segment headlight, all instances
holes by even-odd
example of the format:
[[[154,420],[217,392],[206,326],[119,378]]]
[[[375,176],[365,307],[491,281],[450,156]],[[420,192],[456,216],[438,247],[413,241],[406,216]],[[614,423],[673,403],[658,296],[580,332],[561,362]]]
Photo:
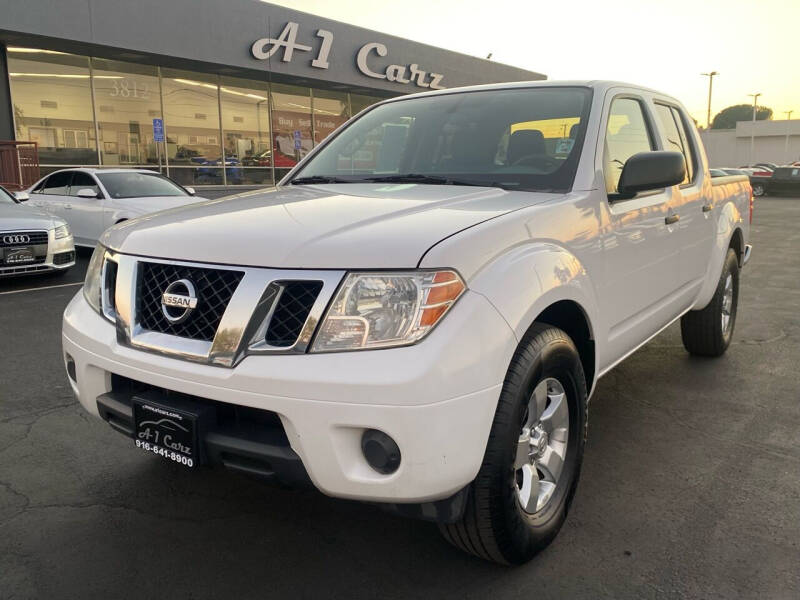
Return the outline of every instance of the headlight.
[[[70,236],[70,230],[67,224],[58,226],[54,230],[54,237],[56,240],[65,238]]]
[[[101,303],[101,294],[102,290],[101,285],[102,268],[106,250],[104,247],[98,244],[94,251],[88,266],[84,283],[83,290],[84,296],[86,300],[95,311],[102,314]]]
[[[312,352],[381,348],[411,344],[423,338],[436,324],[464,291],[465,285],[458,274],[450,270],[432,271],[373,273],[349,273],[324,318],[312,348]]]

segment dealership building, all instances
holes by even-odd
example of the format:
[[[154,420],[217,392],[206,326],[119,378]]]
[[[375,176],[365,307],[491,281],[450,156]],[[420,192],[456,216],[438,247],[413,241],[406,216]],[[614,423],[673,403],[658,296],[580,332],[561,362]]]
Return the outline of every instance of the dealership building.
[[[158,169],[184,185],[272,184],[318,143],[352,115],[384,98],[429,90],[496,82],[545,79],[545,75],[406,40],[255,0],[50,0],[0,0],[0,140],[37,141],[41,173],[69,166],[136,167]]]

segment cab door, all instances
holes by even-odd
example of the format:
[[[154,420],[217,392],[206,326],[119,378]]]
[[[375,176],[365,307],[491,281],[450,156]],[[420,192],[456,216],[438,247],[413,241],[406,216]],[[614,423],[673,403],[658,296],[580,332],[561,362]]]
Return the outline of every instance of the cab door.
[[[700,165],[694,138],[691,134],[685,114],[678,106],[656,99],[654,105],[662,141],[665,150],[677,151],[683,154],[686,167],[686,177],[682,184],[673,189],[671,204],[675,213],[680,218],[674,225],[674,232],[680,247],[678,266],[679,283],[683,286],[684,302],[689,306],[705,280],[715,234],[715,221],[713,217],[713,193],[709,182],[705,181],[705,175]]]
[[[106,202],[100,190],[99,184],[91,174],[80,171],[75,171],[69,189],[69,194],[64,203],[65,214],[68,213],[70,225],[77,244],[94,246],[105,229],[105,216]],[[94,197],[82,197],[77,194],[82,190],[90,190],[94,193]]]
[[[670,188],[642,192],[631,198],[621,197],[617,192],[617,185],[625,163],[634,154],[662,149],[649,106],[641,96],[619,92],[605,103],[605,135],[599,146],[605,187],[607,221],[603,241],[606,271],[598,290],[599,301],[606,320],[607,350],[601,360],[604,369],[610,367],[656,333],[680,314],[676,299],[680,247],[674,230],[675,214],[671,204],[672,192]]]

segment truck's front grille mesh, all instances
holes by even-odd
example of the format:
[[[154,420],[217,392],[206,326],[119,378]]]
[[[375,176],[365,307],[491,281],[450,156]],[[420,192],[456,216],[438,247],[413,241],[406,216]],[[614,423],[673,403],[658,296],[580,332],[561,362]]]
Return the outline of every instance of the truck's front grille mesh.
[[[141,272],[137,293],[137,312],[139,323],[144,329],[187,338],[212,342],[215,336],[223,315],[244,274],[240,271],[192,267],[180,265],[141,262],[140,266]],[[182,279],[188,279],[195,287],[197,298],[197,306],[183,322],[171,323],[162,313],[162,297],[167,287],[172,283]]]
[[[299,336],[311,310],[322,288],[322,281],[287,281],[280,284],[285,286],[276,306],[266,334],[266,344],[277,347],[288,347],[293,345]]]

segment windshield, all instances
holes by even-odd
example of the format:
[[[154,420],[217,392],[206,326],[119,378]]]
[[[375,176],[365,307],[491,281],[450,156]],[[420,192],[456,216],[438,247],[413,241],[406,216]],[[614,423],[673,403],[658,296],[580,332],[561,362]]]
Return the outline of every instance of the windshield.
[[[158,174],[138,172],[101,173],[97,175],[111,198],[117,199],[143,197],[170,196],[188,196],[187,192],[169,179]]]
[[[0,185],[0,204],[15,204],[17,203],[14,197],[4,188]]]
[[[591,93],[587,88],[553,87],[466,92],[408,99],[377,106],[349,125],[319,152],[293,178],[292,183],[380,181],[464,185],[485,185],[517,190],[568,191],[572,185],[583,140]]]

